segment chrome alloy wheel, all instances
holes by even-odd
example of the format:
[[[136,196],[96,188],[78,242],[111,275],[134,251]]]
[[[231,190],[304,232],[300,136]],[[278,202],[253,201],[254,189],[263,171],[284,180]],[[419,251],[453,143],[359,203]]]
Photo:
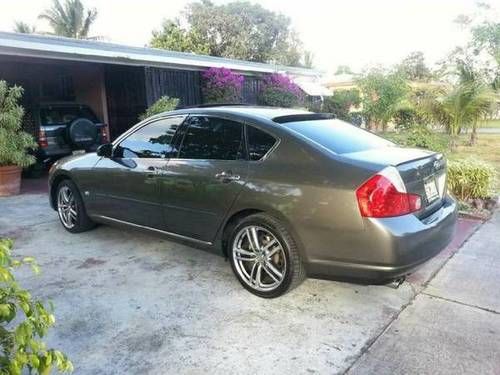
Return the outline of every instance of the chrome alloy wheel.
[[[281,243],[270,231],[260,226],[252,225],[242,228],[237,234],[233,242],[232,252],[234,265],[241,279],[250,287],[258,291],[271,291],[277,288],[283,281],[286,274],[287,268],[285,252]]]
[[[69,229],[73,228],[76,224],[77,220],[77,213],[76,202],[73,193],[70,188],[66,186],[62,186],[59,190],[57,200],[57,206],[59,217],[62,223],[65,227]]]

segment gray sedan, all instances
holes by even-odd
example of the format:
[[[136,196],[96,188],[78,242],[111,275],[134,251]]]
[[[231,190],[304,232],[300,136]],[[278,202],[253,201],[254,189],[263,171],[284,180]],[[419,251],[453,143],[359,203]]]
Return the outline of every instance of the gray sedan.
[[[243,106],[215,106],[179,110],[155,116],[139,123],[113,142],[100,147],[97,152],[63,159],[52,167],[50,175],[50,201],[65,229],[73,233],[86,231],[101,223],[141,229],[182,241],[227,257],[237,278],[246,289],[260,297],[277,297],[298,285],[305,277],[344,278],[373,282],[383,282],[404,276],[435,255],[450,242],[457,218],[457,207],[446,186],[446,161],[442,155],[431,151],[402,148],[369,132],[325,115],[298,110]]]

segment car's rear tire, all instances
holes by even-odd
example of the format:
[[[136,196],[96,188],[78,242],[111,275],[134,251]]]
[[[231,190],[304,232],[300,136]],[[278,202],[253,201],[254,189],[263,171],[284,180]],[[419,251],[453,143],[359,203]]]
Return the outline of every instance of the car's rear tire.
[[[84,204],[77,186],[70,179],[65,179],[59,183],[56,193],[56,207],[61,223],[66,230],[72,233],[80,233],[91,229],[97,225],[87,215]]]
[[[305,279],[306,275],[296,243],[287,228],[277,219],[267,214],[257,213],[243,218],[232,228],[227,251],[233,271],[243,287],[252,293],[260,297],[269,298],[279,297],[299,285]]]

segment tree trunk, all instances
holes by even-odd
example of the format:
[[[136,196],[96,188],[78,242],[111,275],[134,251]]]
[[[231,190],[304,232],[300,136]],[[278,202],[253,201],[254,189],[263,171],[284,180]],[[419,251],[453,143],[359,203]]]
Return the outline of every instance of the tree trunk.
[[[470,138],[469,145],[472,146],[476,145],[477,141],[477,127],[474,123],[471,133]]]

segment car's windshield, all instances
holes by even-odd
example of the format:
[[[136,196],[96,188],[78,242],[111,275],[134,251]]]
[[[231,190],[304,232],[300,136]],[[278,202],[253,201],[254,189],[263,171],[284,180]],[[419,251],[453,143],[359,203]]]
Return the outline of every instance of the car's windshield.
[[[56,125],[69,125],[73,121],[78,118],[85,118],[95,123],[99,122],[94,114],[91,109],[85,106],[81,106],[69,107],[62,106],[60,107],[51,107],[41,108],[40,110],[41,126]]]
[[[340,154],[363,151],[370,149],[394,146],[392,142],[386,140],[376,135],[340,120],[329,119],[327,120],[318,120],[283,123],[283,125],[309,139],[334,152]]]

